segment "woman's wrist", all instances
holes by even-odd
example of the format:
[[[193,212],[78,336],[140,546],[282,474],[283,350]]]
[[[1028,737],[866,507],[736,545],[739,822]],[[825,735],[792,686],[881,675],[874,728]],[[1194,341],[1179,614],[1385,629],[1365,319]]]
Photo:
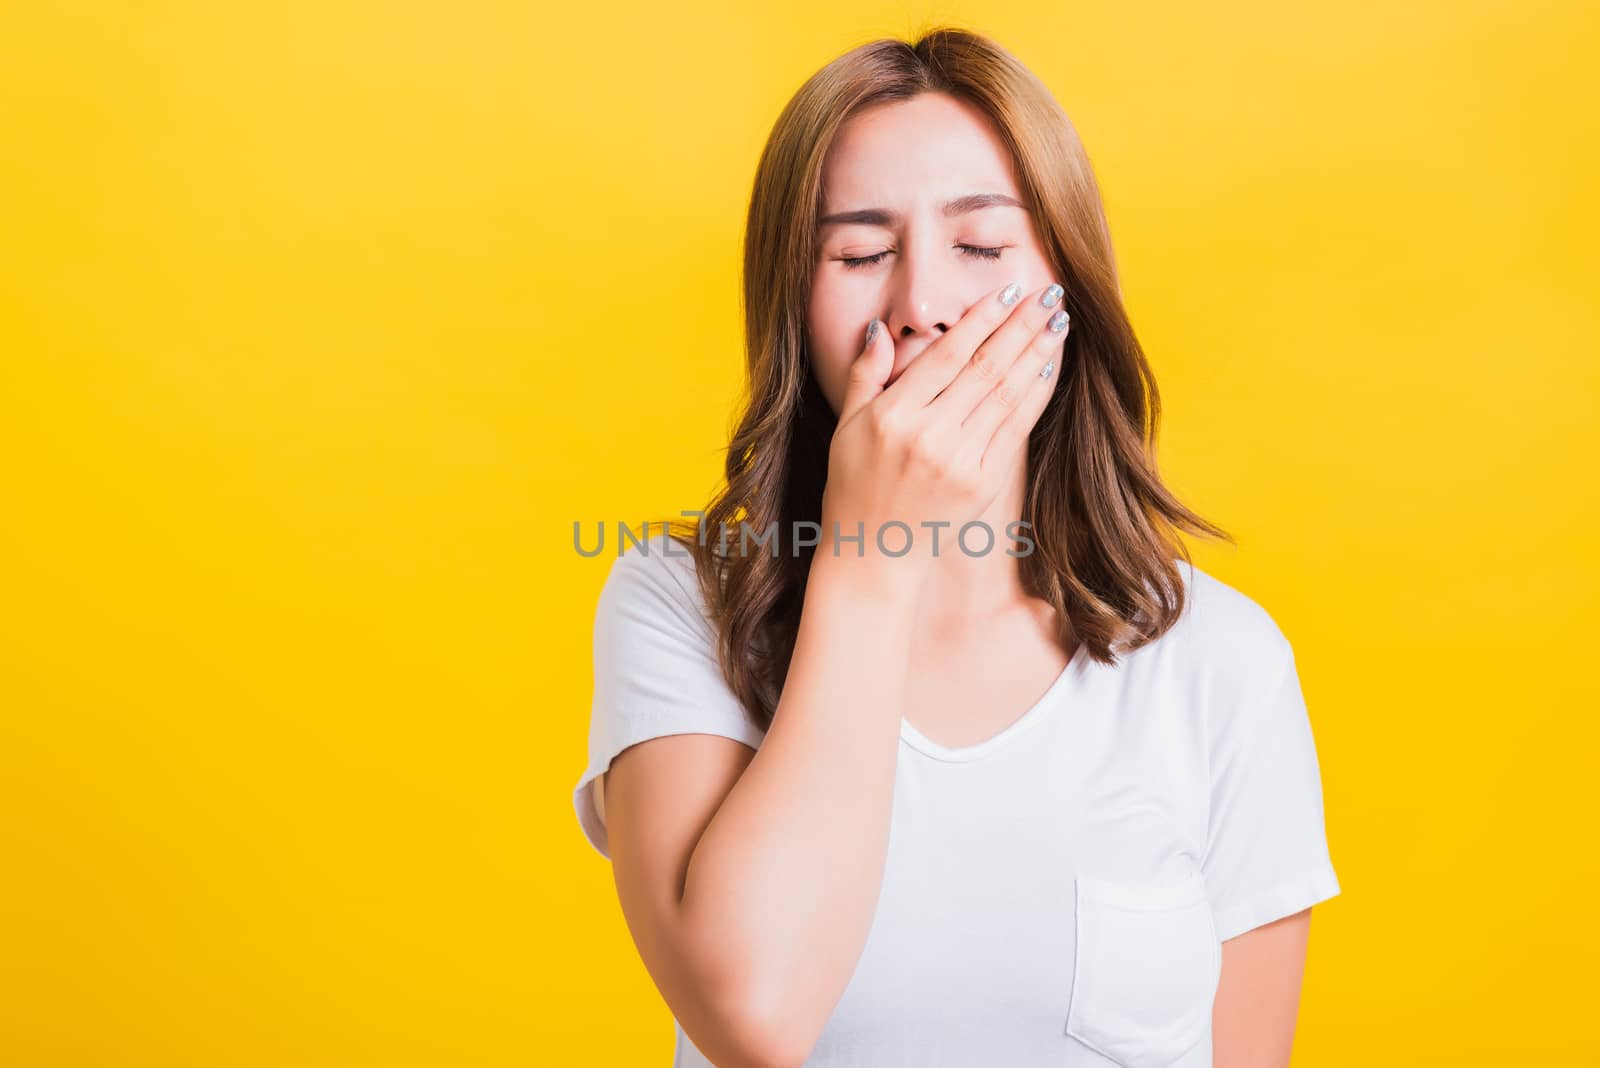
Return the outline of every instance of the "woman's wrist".
[[[926,561],[915,556],[892,557],[850,545],[839,546],[825,538],[817,548],[811,564],[808,585],[819,584],[848,591],[848,596],[858,596],[888,605],[903,606],[907,612],[914,607],[927,574]]]

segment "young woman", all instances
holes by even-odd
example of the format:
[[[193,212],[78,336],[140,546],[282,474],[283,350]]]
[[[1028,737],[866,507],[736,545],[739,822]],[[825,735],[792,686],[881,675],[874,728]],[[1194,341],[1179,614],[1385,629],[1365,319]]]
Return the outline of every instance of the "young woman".
[[[615,558],[598,603],[589,759],[573,797],[587,839],[612,861],[621,907],[644,964],[676,1017],[678,1065],[1202,1067],[1288,1064],[1312,905],[1340,892],[1325,840],[1319,768],[1291,645],[1263,607],[1191,564],[1176,529],[1232,540],[1178,502],[1156,475],[1157,389],[1123,308],[1098,186],[1075,130],[1045,87],[1010,55],[982,36],[943,28],[910,43],[882,40],[844,54],[809,80],[780,116],[758,168],[748,219],[744,280],[750,401],[728,450],[726,488],[698,524],[685,520]]]

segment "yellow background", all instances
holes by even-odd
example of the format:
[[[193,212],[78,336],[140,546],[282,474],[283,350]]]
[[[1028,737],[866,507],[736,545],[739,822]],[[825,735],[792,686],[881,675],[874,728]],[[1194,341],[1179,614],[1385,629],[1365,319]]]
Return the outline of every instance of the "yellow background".
[[[11,4],[0,15],[0,580],[0,1061],[8,1065],[667,1065],[672,1021],[632,949],[606,865],[579,837],[570,795],[585,758],[592,610],[608,559],[581,560],[571,548],[572,521],[634,522],[705,502],[739,386],[738,247],[753,165],[777,111],[807,75],[852,44],[948,19],[991,33],[1040,74],[1076,121],[1102,178],[1131,313],[1164,387],[1163,467],[1184,499],[1240,536],[1239,550],[1196,543],[1196,562],[1267,606],[1294,644],[1323,762],[1330,844],[1344,894],[1315,910],[1296,1065],[1573,1063],[1594,1057],[1595,756],[1597,292],[1597,18],[1593,4],[1420,3],[1091,5],[324,3]]]

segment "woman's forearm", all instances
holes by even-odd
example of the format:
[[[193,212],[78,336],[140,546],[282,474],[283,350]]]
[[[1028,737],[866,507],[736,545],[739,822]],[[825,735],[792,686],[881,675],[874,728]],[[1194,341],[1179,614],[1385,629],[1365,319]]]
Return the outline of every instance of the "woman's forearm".
[[[824,1025],[859,960],[877,903],[885,866],[901,718],[915,609],[915,564],[908,561],[838,557],[819,549],[808,584],[791,663],[772,724],[754,757],[707,827],[690,859],[681,906],[684,930],[719,967],[744,1015],[781,1034],[778,1045],[805,1050]]]

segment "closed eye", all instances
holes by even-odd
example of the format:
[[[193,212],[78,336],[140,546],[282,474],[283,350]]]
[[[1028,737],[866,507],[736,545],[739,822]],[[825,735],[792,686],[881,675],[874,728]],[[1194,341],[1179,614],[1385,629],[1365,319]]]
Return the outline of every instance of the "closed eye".
[[[1005,246],[991,248],[961,244],[957,246],[969,258],[993,261],[999,259]],[[887,250],[871,256],[851,258],[846,256],[840,260],[847,269],[855,269],[874,265],[881,262],[888,253]]]

